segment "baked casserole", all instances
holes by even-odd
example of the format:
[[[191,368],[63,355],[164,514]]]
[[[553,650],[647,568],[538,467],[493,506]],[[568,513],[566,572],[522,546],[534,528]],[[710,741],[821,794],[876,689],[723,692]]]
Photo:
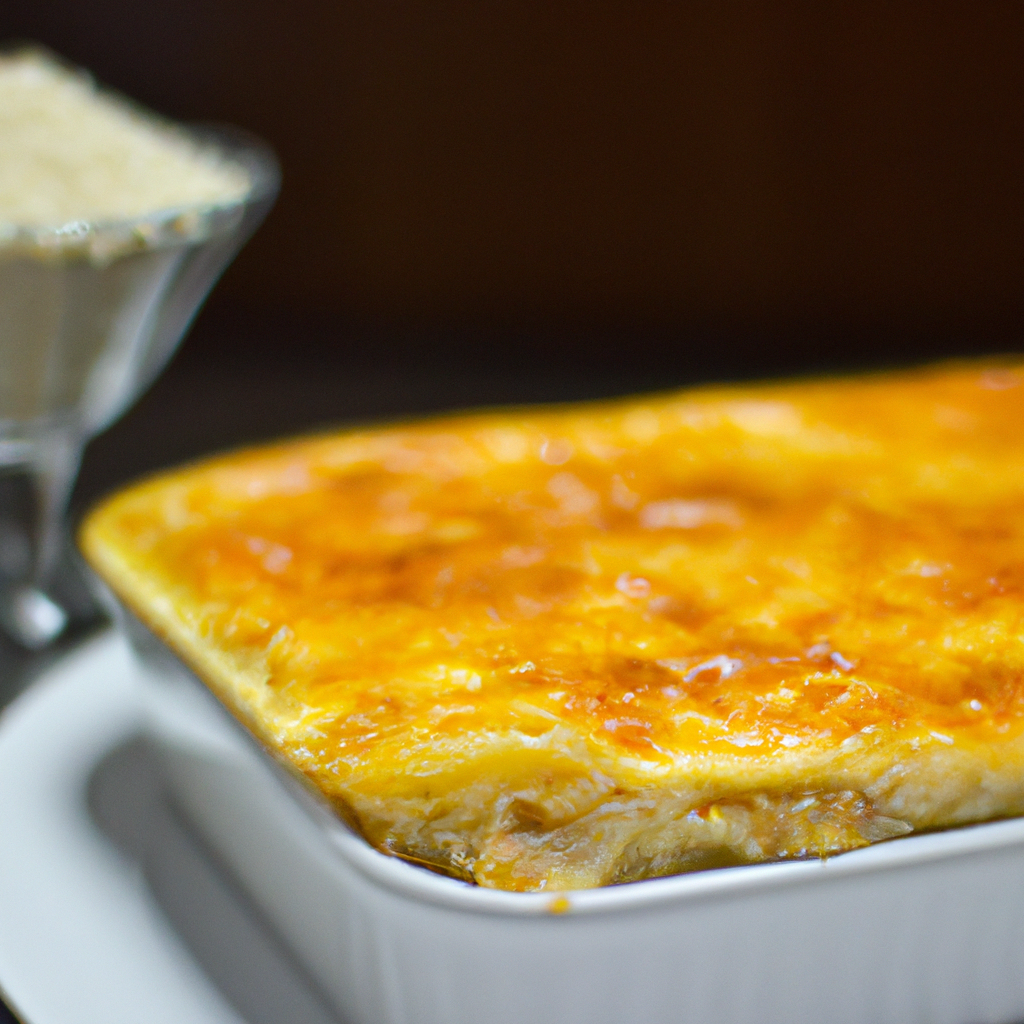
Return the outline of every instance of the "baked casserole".
[[[724,386],[568,408],[476,414],[308,438],[228,455],[144,481],[108,499],[85,521],[80,540],[88,560],[128,607],[179,654],[274,756],[302,776],[375,848],[483,886],[520,891],[581,889],[729,864],[830,855],[909,833],[1024,813],[1024,367],[995,363],[944,366],[896,374],[752,386]]]

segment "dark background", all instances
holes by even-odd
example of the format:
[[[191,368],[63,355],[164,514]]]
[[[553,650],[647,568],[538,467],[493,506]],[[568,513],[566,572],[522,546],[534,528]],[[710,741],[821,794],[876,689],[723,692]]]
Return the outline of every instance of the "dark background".
[[[545,0],[2,0],[0,40],[32,39],[93,70],[101,81],[176,119],[233,122],[264,136],[281,156],[285,186],[275,211],[225,276],[167,373],[127,416],[89,447],[74,504],[79,511],[103,491],[141,472],[207,451],[328,423],[383,418],[462,406],[593,397],[696,381],[902,364],[951,355],[1020,350],[1024,337],[1024,6],[1018,2],[971,4],[620,2]]]
[[[135,410],[89,449],[76,505],[139,471],[216,448],[321,424],[467,405],[587,397],[692,381],[910,362],[952,354],[1013,350],[1024,340],[1024,4],[621,3],[508,0],[91,0],[8,0],[0,10],[2,36],[38,40],[95,71],[100,80],[177,119],[235,122],[265,137],[281,155],[285,186],[275,211],[223,280],[170,370]]]

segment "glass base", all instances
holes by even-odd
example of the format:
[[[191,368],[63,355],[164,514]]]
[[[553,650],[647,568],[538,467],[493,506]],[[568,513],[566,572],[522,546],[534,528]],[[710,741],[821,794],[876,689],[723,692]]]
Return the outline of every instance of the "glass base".
[[[0,624],[11,638],[29,650],[38,650],[50,644],[63,632],[68,622],[68,614],[64,609],[38,588],[24,587],[8,592],[0,605]]]

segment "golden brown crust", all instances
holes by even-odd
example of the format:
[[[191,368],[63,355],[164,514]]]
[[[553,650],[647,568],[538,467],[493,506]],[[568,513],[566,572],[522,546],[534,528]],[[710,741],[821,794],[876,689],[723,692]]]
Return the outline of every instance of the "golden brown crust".
[[[309,439],[225,457],[137,485],[101,505],[82,529],[82,546],[91,562],[136,613],[174,646],[262,741],[311,779],[377,846],[493,887],[519,889],[586,887],[720,863],[833,853],[910,831],[1024,812],[1024,442],[1020,441],[1024,388],[1013,366],[947,367],[892,376],[697,391],[572,409],[479,415]]]

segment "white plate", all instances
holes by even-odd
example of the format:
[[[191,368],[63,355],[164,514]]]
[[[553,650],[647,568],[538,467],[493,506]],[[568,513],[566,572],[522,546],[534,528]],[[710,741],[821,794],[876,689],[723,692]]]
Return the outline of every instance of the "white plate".
[[[133,666],[122,639],[107,632],[69,653],[0,716],[0,988],[9,1004],[29,1024],[282,1024],[327,1024],[334,1019],[265,927],[164,803],[138,736],[139,716]]]

